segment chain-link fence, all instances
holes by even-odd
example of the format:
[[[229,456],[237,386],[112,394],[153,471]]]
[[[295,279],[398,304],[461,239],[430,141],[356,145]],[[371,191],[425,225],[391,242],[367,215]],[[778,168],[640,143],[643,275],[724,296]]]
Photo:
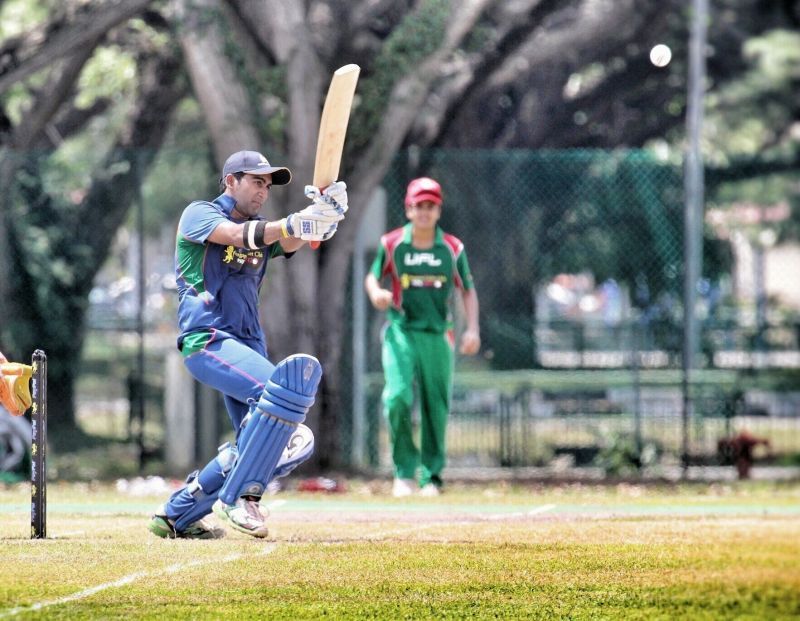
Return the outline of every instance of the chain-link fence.
[[[702,267],[695,312],[701,323],[698,364],[685,388],[682,371],[683,321],[683,177],[681,167],[642,151],[465,151],[429,150],[402,153],[395,161],[369,217],[354,250],[347,321],[348,349],[344,356],[345,406],[340,463],[380,472],[390,467],[387,431],[381,410],[380,332],[385,316],[369,307],[361,283],[381,232],[404,224],[403,198],[408,180],[423,174],[439,179],[446,194],[441,226],[464,241],[481,303],[482,352],[475,358],[458,358],[448,436],[448,456],[450,467],[600,465],[610,472],[635,471],[638,466],[689,463],[722,463],[736,459],[735,445],[766,439],[772,459],[789,465],[800,461],[800,346],[800,288],[794,275],[800,256],[793,211],[799,192],[791,171],[772,171],[768,162],[706,170],[707,187]],[[120,439],[137,437],[143,451],[158,453],[166,435],[164,385],[169,382],[167,352],[174,352],[174,283],[170,283],[175,223],[166,226],[158,241],[158,223],[142,221],[145,213],[136,213],[128,230],[147,227],[145,247],[132,233],[91,290],[87,315],[91,337],[87,338],[77,392],[79,420],[86,429]],[[188,390],[182,399],[196,401],[198,454],[208,455],[227,428],[221,406],[206,394],[192,395]],[[143,201],[176,218],[184,202],[173,187],[160,187],[151,179],[144,182]],[[166,153],[167,167],[182,170],[198,158],[198,153]],[[142,324],[151,330],[139,340],[137,309],[144,302]],[[69,191],[62,179],[44,179],[52,186]],[[145,387],[138,376],[139,367],[145,368]],[[140,273],[144,255],[146,278]]]
[[[697,315],[702,325],[697,367],[683,390],[683,180],[681,168],[642,151],[429,151],[401,155],[385,181],[387,230],[404,223],[403,198],[407,181],[422,174],[438,179],[445,192],[442,227],[464,241],[481,303],[482,352],[476,359],[459,358],[448,435],[448,457],[450,466],[546,466],[556,464],[598,464],[609,472],[634,471],[643,466],[725,463],[735,458],[729,442],[768,439],[770,448],[757,447],[756,455],[787,463],[796,462],[800,451],[798,323],[798,287],[792,276],[791,259],[797,251],[790,233],[766,253],[763,231],[790,222],[791,213],[769,204],[754,206],[763,219],[736,221],[736,212],[744,209],[735,185],[770,178],[768,170],[748,165],[739,175],[709,171],[701,282],[697,283]],[[381,412],[380,330],[385,317],[369,308],[363,321],[354,326],[355,343],[364,338],[364,395],[354,394],[353,455],[371,467],[389,468],[388,436]],[[359,278],[373,257],[377,236],[357,248],[354,273]],[[790,205],[791,192],[779,200]]]

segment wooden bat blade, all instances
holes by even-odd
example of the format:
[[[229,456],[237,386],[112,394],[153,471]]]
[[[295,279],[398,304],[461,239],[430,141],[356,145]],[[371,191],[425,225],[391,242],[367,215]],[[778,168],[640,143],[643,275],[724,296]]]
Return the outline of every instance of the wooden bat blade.
[[[320,188],[324,188],[337,179],[339,172],[350,112],[361,67],[355,64],[349,64],[336,70],[333,75],[326,98],[320,122],[313,180],[313,184]]]
[[[320,122],[313,178],[313,186],[323,189],[338,179],[343,150],[351,108],[360,71],[358,64],[350,64],[337,69],[333,74],[326,97]],[[319,242],[311,242],[311,248],[319,247]]]

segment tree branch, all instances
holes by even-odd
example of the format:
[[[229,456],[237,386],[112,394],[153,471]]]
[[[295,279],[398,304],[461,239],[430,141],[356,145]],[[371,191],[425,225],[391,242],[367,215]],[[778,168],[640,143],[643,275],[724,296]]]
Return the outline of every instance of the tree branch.
[[[22,120],[14,130],[12,140],[13,147],[20,150],[26,150],[41,139],[47,125],[56,114],[63,103],[74,90],[76,82],[84,66],[94,52],[98,39],[87,45],[65,60],[59,70],[53,72],[58,74],[54,82],[48,81],[44,89],[37,92],[35,100]]]
[[[137,195],[146,173],[156,156],[165,136],[164,125],[175,106],[187,92],[179,56],[173,48],[170,46],[140,61],[140,89],[126,129],[109,152],[102,170],[94,175],[82,207],[82,212],[94,214],[91,226],[77,226],[75,232],[75,241],[89,248],[80,278],[87,293],[103,258],[107,255],[114,233],[123,222],[132,203],[142,199]]]
[[[140,13],[155,0],[111,0],[107,2],[96,1],[85,6],[72,20],[59,16],[21,37],[9,42],[0,49],[0,94],[6,92],[10,86],[52,63],[54,59],[64,58],[89,45],[103,36],[112,28]]]
[[[84,128],[87,122],[103,113],[110,107],[112,102],[109,98],[102,98],[94,101],[89,108],[78,108],[73,105],[64,110],[59,111],[55,121],[47,124],[37,140],[30,147],[37,149],[46,149],[59,146],[65,140]]]
[[[253,117],[246,90],[237,77],[235,68],[224,53],[224,36],[218,18],[219,5],[213,0],[176,0],[176,11],[173,19],[194,93],[201,105],[212,140],[215,160],[220,168],[229,154],[245,148],[258,149],[258,132],[253,123]]]

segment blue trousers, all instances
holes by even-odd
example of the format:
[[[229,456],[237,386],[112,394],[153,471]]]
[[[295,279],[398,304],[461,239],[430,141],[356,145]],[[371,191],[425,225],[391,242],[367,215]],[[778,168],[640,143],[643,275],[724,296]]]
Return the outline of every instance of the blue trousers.
[[[232,338],[228,338],[218,341],[212,341],[203,349],[185,358],[185,365],[193,377],[223,394],[226,407],[234,432],[238,435],[241,423],[249,409],[248,400],[253,399],[258,400],[263,392],[265,386],[275,367],[266,357],[266,352],[262,343],[258,341],[241,342]]]

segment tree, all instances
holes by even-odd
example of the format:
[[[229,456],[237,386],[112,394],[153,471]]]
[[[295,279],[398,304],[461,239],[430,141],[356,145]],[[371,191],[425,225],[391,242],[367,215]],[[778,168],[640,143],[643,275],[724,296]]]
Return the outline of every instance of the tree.
[[[93,231],[106,242],[79,234],[80,244],[57,243],[57,208],[36,183],[22,188],[29,200],[39,200],[50,220],[25,211],[0,221],[0,236],[27,239],[34,234],[65,256],[58,269],[38,263],[38,272],[19,263],[21,254],[0,253],[0,274],[19,272],[20,280],[0,282],[0,311],[11,317],[11,299],[33,305],[27,333],[40,329],[57,293],[76,297],[68,306],[74,332],[80,338],[87,286],[128,206],[150,160],[139,162],[116,147],[142,145],[158,148],[171,109],[184,92],[180,78],[185,70],[208,127],[217,170],[228,153],[244,147],[259,147],[272,159],[291,166],[300,185],[310,179],[321,102],[332,69],[354,61],[363,67],[357,105],[350,126],[342,176],[348,182],[352,209],[336,237],[316,252],[304,251],[271,273],[264,305],[273,358],[297,351],[312,351],[325,362],[325,378],[318,406],[308,418],[320,441],[319,465],[331,465],[337,458],[344,300],[350,255],[364,206],[384,177],[397,151],[409,146],[502,147],[640,146],[682,129],[685,84],[686,7],[677,0],[643,3],[632,0],[311,0],[302,3],[277,0],[172,0],[56,3],[64,9],[20,35],[7,38],[0,49],[0,94],[3,98],[4,182],[13,179],[12,152],[43,143],[56,127],[78,132],[92,116],[111,114],[111,105],[98,99],[93,110],[77,109],[72,103],[80,71],[91,53],[113,43],[135,55],[139,76],[162,74],[152,83],[139,79],[138,98],[117,142],[99,168],[84,200],[62,211],[78,223],[113,201],[115,206]],[[719,0],[713,9],[723,18],[712,21],[713,54],[708,65],[714,83],[731,82],[747,65],[739,51],[745,39],[779,26],[796,28],[797,2]],[[676,57],[667,70],[655,70],[647,60],[647,50],[656,40],[671,43]],[[283,215],[305,205],[297,186],[273,196],[274,215]],[[1,336],[22,353],[32,342],[20,323],[3,325]],[[54,348],[67,364],[76,360],[75,341]],[[15,119],[8,106],[13,94],[31,114]],[[140,122],[156,101],[162,123]],[[144,22],[151,36],[136,36],[131,24]],[[168,24],[181,56],[162,37]],[[99,173],[113,165],[112,185]],[[24,173],[34,180],[40,175],[30,163]],[[110,202],[108,191],[126,188]]]
[[[0,272],[7,276],[0,284],[0,316],[4,317],[1,337],[11,355],[18,359],[44,345],[49,354],[49,398],[59,405],[51,423],[57,428],[73,425],[73,383],[83,340],[85,311],[92,280],[108,254],[113,233],[121,225],[163,137],[163,121],[185,92],[177,50],[169,44],[155,45],[147,32],[144,43],[135,33],[104,30],[141,13],[148,2],[138,1],[64,8],[65,13],[54,16],[43,29],[56,34],[40,43],[37,37],[22,38],[13,49],[19,63],[0,76],[0,85],[9,88],[11,78],[27,68],[47,67],[48,81],[29,90],[30,101],[27,112],[5,137],[0,172],[7,188],[15,178],[19,201],[8,195],[0,219],[0,233],[4,239]],[[100,41],[113,41],[128,46],[135,52],[138,70],[137,91],[121,128],[89,180],[84,197],[72,205],[47,194],[42,187],[41,158],[29,150],[42,144],[49,134],[63,136],[82,128],[88,117],[74,105],[75,81]],[[54,62],[49,54],[68,54],[63,62]],[[151,15],[156,31],[167,23]],[[51,67],[43,64],[43,58],[50,58]]]

